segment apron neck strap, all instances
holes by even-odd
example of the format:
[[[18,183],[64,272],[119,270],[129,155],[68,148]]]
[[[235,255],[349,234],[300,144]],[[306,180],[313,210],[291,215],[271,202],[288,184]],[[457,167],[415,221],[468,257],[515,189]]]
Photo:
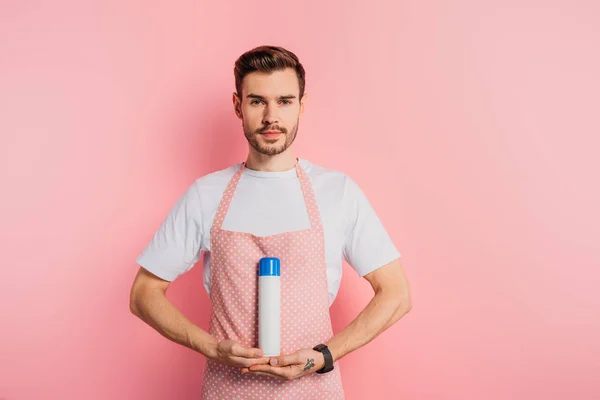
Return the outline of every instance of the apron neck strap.
[[[300,164],[297,158],[294,166],[300,183],[311,226],[313,229],[321,226],[321,221],[313,189],[309,178],[306,173],[300,165]],[[228,184],[221,200],[214,219],[213,224],[214,228],[222,229],[223,223],[232,201],[237,186],[246,167],[246,163],[242,162],[240,167],[231,179]]]

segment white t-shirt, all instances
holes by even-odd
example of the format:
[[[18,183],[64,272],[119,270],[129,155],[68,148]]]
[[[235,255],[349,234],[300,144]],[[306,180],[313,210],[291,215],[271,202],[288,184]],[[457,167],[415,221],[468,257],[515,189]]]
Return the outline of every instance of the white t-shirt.
[[[356,183],[343,173],[323,168],[300,158],[299,163],[311,181],[323,225],[330,306],[338,293],[342,275],[342,258],[362,277],[401,256],[366,197]],[[204,251],[203,282],[206,290],[210,295],[210,231],[220,201],[228,183],[235,173],[241,167],[241,163],[198,178],[181,196],[165,218],[148,245],[137,258],[138,264],[164,280],[171,281],[192,268]],[[255,171],[245,168],[236,190],[223,224],[223,229],[233,231],[248,232],[258,236],[265,236],[310,228],[310,223],[296,169],[280,172]]]

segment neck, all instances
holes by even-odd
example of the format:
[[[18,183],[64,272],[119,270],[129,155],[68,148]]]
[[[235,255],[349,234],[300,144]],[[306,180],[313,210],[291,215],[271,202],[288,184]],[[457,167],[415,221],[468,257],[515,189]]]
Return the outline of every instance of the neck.
[[[283,152],[277,155],[267,155],[260,153],[250,146],[250,150],[246,162],[246,167],[252,170],[270,172],[277,172],[286,171],[294,168],[296,162],[296,158],[293,153],[291,146]]]

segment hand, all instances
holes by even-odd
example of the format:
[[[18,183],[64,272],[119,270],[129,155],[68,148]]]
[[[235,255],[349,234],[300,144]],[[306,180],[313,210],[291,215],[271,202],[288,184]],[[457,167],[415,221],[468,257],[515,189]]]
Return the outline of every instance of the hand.
[[[261,349],[255,348],[247,348],[238,343],[233,340],[223,340],[216,345],[209,358],[222,364],[245,368],[255,365],[265,364],[269,364],[269,357],[263,357],[263,353]]]
[[[325,364],[323,353],[310,349],[306,348],[299,350],[292,354],[276,357],[270,359],[270,363],[266,365],[262,364],[256,364],[247,368],[242,368],[242,374],[247,374],[269,376],[278,378],[284,380],[289,380],[297,378],[313,372],[323,368]]]

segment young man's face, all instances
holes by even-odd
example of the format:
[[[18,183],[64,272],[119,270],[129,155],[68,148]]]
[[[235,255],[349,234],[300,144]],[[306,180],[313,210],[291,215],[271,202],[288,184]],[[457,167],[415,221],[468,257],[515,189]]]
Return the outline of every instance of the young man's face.
[[[237,116],[241,119],[245,136],[252,147],[260,153],[267,155],[274,155],[282,153],[293,143],[297,133],[299,118],[304,110],[304,99],[299,100],[299,82],[294,70],[290,68],[270,73],[254,72],[247,75],[242,82],[241,100],[235,93],[233,99]]]

